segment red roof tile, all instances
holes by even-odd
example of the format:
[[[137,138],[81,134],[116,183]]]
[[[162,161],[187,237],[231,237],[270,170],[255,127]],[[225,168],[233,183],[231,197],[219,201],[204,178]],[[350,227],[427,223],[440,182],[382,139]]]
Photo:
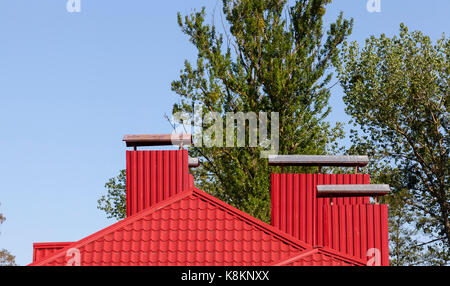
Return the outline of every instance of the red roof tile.
[[[30,265],[65,265],[71,257],[66,257],[67,250],[75,248],[80,251],[80,265],[243,265],[271,265],[299,255],[301,251],[312,250],[310,246],[283,232],[248,215],[196,188],[176,195],[125,219],[111,226],[69,245],[50,256]]]
[[[365,265],[364,261],[358,258],[349,256],[341,253],[329,248],[325,247],[319,247],[321,248],[308,249],[298,254],[283,261],[279,262],[274,265],[279,266],[363,266]]]

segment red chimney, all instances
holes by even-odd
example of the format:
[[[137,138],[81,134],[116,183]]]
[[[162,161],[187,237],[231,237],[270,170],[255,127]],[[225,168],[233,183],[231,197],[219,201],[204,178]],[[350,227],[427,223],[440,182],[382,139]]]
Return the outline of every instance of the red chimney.
[[[333,205],[348,205],[365,204],[369,203],[369,197],[355,197],[321,198],[317,197],[317,185],[338,184],[369,184],[369,175],[361,174],[293,174],[284,173],[280,174],[271,174],[271,187],[272,209],[271,223],[278,228],[310,244],[313,244],[314,227],[316,227],[316,233],[321,235],[315,237],[314,244],[322,244],[323,235],[320,231],[321,221],[317,219],[318,211],[325,205],[331,205],[331,200],[333,200]]]
[[[375,190],[377,185],[369,185],[370,177],[366,174],[290,174],[271,174],[271,201],[272,207],[271,224],[285,232],[299,239],[315,246],[327,246],[336,250],[367,260],[368,256],[368,250],[372,249],[369,254],[369,259],[378,249],[380,258],[378,264],[389,265],[388,227],[387,205],[375,204],[371,205],[369,195],[384,195],[386,191],[380,192]],[[367,156],[269,156],[269,165],[320,166],[364,166],[368,161]],[[333,192],[333,188],[324,189],[318,193],[318,186],[323,189],[323,185],[332,185],[339,190]],[[335,185],[354,186],[340,190]],[[366,191],[362,185],[369,186]]]
[[[135,151],[126,151],[127,171],[127,216],[130,216],[174,195],[189,189],[193,186],[193,180],[192,175],[188,174],[189,160],[187,150],[183,149],[177,150],[136,151],[137,146],[145,146],[170,145],[178,143],[182,146],[183,144],[187,145],[191,143],[191,138],[190,134],[181,135],[178,141],[174,141],[173,135],[128,135],[123,138],[128,147],[134,147]]]

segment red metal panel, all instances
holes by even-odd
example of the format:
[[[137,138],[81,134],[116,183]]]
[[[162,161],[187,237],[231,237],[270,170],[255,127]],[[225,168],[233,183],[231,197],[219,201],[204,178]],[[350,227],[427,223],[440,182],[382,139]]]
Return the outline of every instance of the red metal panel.
[[[168,156],[164,156],[165,154],[163,156],[163,163],[164,167],[163,176],[164,179],[162,188],[163,190],[163,195],[162,193],[163,199],[163,200],[169,198],[170,196],[170,153],[166,155]],[[164,151],[159,151],[162,152]]]
[[[360,219],[361,243],[361,248],[360,257],[366,259],[368,241],[368,237],[367,222],[366,224],[367,219],[366,210],[368,208],[359,207],[358,205],[359,209]]]
[[[287,233],[307,243],[317,246],[328,246],[343,253],[361,258],[366,261],[368,249],[375,248],[381,251],[383,265],[388,265],[388,252],[387,205],[369,205],[370,197],[354,197],[334,198],[331,205],[331,198],[316,198],[316,188],[318,184],[370,184],[370,177],[366,174],[271,174],[272,183],[271,187],[272,193],[272,224]]]
[[[325,229],[332,229],[330,233],[325,233],[324,241],[331,241],[329,247],[339,251],[362,259],[367,262],[368,250],[375,248],[377,253],[381,254],[380,261],[381,265],[385,266],[389,265],[388,225],[388,212],[387,205],[379,205],[362,204],[358,205],[342,205],[324,206],[323,213]],[[330,220],[331,225],[326,226]]]
[[[156,194],[152,196],[148,195],[150,196],[150,205],[155,205],[158,200],[157,195],[156,197],[157,191],[157,171],[156,173],[157,168],[153,168],[149,167],[150,171],[150,178],[154,178],[153,180],[149,180],[150,182],[150,194]],[[157,164],[157,153],[155,152],[151,152],[149,153],[151,158],[150,161],[150,166],[156,166]]]
[[[176,152],[176,158],[177,162],[176,167],[176,174],[177,184],[176,189],[178,189],[178,190],[183,188],[183,154],[182,152],[178,152],[177,154]],[[194,179],[192,175],[189,175],[188,184],[193,187],[194,181]]]
[[[300,221],[300,207],[299,194],[298,192],[294,192],[294,199],[293,204],[294,202],[293,219],[293,225],[299,225]],[[298,189],[299,187],[299,176],[297,175],[298,176],[294,176],[294,189]],[[293,231],[294,237],[299,237],[299,228],[295,227],[293,227]]]
[[[285,231],[287,232],[286,223],[286,215],[288,215],[284,210],[286,210],[286,184],[286,174],[281,174],[280,185],[280,190],[279,188],[280,196],[280,202],[282,207],[279,209],[280,221],[280,228]]]
[[[331,210],[330,214],[331,212],[332,217],[330,221],[332,222],[332,230],[330,234],[331,235],[333,240],[332,247],[334,249],[340,249],[339,238],[339,222],[338,209],[336,208],[331,208],[331,206],[330,205]]]
[[[194,186],[194,178],[190,173],[189,175],[189,189],[193,188]],[[181,181],[180,178],[177,182],[178,183],[182,182]],[[179,167],[178,169],[180,169]]]
[[[33,246],[33,263],[34,263],[38,262],[48,257],[59,250],[64,248],[69,245],[73,243],[71,242],[48,242],[44,243],[34,243]]]
[[[367,205],[366,211],[367,215],[367,219],[366,223],[367,227],[367,245],[368,249],[370,249],[374,248],[374,224],[373,209],[373,205]]]
[[[300,204],[300,212],[301,210],[300,217],[300,223],[299,236],[300,240],[305,241],[306,241],[306,235],[307,215],[307,210],[306,206],[307,202],[306,197],[306,191],[301,191],[300,194],[301,199]],[[306,190],[306,174],[300,174],[300,190]],[[278,207],[282,209],[282,206]]]
[[[144,176],[143,185],[143,189],[146,190],[150,190],[149,181],[147,178],[149,178],[149,169],[148,164],[144,164],[143,169],[143,178]],[[148,207],[149,204],[150,206],[150,192],[145,192],[145,190],[143,194],[144,208]],[[143,161],[146,162],[151,162],[150,157],[150,153],[147,152],[143,154],[144,158]]]
[[[381,216],[380,214],[381,220],[381,250],[382,260],[381,262],[382,266],[388,266],[389,264],[389,243],[388,238],[389,240],[388,219],[388,206],[386,205],[380,205],[381,207]]]
[[[128,170],[131,170],[131,153],[127,152],[126,153],[126,171],[127,169],[126,176],[126,188],[127,192],[126,201],[126,205],[127,217],[130,216],[131,204],[130,197],[128,194],[128,190],[132,189],[131,188],[131,181],[132,183],[130,172],[129,174]]]
[[[343,252],[347,253],[346,248],[346,233],[347,231],[345,225],[345,217],[346,219],[345,210],[345,204],[344,207],[337,207],[338,211],[337,211],[339,219],[339,227],[338,225],[339,231],[339,250],[343,251]]]
[[[138,169],[137,164],[137,154],[138,153],[134,152],[132,153],[131,154],[131,168],[130,172],[132,181],[131,180],[130,200],[131,204],[130,202],[131,207],[130,214],[131,215],[133,211],[138,209],[136,204],[137,188],[137,181],[138,183],[137,174],[139,174],[135,171]]]
[[[272,213],[275,212],[277,212],[277,206],[279,205],[277,199],[278,196],[277,193],[278,188],[275,186],[278,186],[278,181],[277,183],[278,177],[274,177],[272,173],[271,175],[271,182],[275,182],[272,184],[271,185],[271,198],[272,196],[271,203],[271,209]],[[277,221],[274,220],[274,217],[279,217],[277,216],[273,216],[272,214],[271,219],[271,225],[278,227],[278,225]]]
[[[359,211],[359,206],[357,205],[353,205],[352,208],[352,216],[354,229],[353,230],[354,251],[353,255],[357,257],[361,257],[361,244],[360,240],[361,234],[360,228]]]
[[[293,213],[293,192],[287,192],[286,197],[287,214],[288,213]],[[289,233],[293,233],[293,216],[295,215],[287,215],[286,221],[287,227],[287,232]],[[287,177],[286,190],[289,190],[293,188],[293,183],[292,185],[293,180],[293,176],[289,176]]]
[[[381,227],[381,223],[380,208],[378,207],[374,207],[374,215],[373,213],[374,219],[374,247],[379,250],[381,250],[381,238],[382,234]]]
[[[177,167],[176,153],[172,152],[171,154],[170,152],[170,162],[176,162],[171,164],[170,165],[170,170],[169,177],[170,181],[169,190],[169,196],[171,196],[175,194],[176,186],[177,188],[177,178],[176,165]]]
[[[320,246],[329,245],[326,243],[325,245],[324,241],[324,237],[326,233],[325,228],[325,224],[324,219],[325,221],[324,214],[325,210],[324,209],[324,205],[322,204],[318,204],[317,207],[317,213],[316,228],[317,234],[315,237],[316,240],[315,243],[316,246]]]
[[[144,209],[144,191],[145,193],[144,186],[144,161],[143,156],[144,158],[144,154],[143,152],[139,152],[137,157],[138,161],[138,170],[137,168],[138,174],[138,180],[137,199],[138,199],[137,204],[138,209],[140,210]]]
[[[189,188],[190,184],[188,173],[188,157],[187,150],[159,150],[155,151],[127,151],[127,216],[130,216],[138,212]]]
[[[157,189],[155,195],[157,199],[157,203],[158,202],[163,200],[163,191],[164,191],[162,186],[163,184],[163,153],[160,151],[156,151],[157,159],[156,177],[155,178],[157,182]]]
[[[309,243],[313,245],[315,244],[316,236],[316,232],[317,210],[317,199],[316,190],[317,178],[319,174],[318,173],[316,177],[311,174],[309,183],[307,183],[308,185],[308,189],[309,189],[308,193],[310,197],[310,212],[314,214],[316,214],[309,217],[309,221],[308,222],[310,227],[308,233],[310,233],[310,236]]]
[[[272,195],[272,214],[271,221],[273,225],[305,242],[313,244],[313,242],[323,241],[323,237],[315,237],[314,234],[319,232],[319,229],[323,229],[323,221],[317,220],[317,207],[330,204],[330,198],[317,198],[316,193],[316,188],[318,184],[337,184],[352,183],[354,184],[369,183],[369,176],[364,174],[284,174],[271,174],[272,183],[271,187]],[[368,201],[367,197],[363,198],[356,198],[352,201],[350,198],[333,198],[333,205],[355,204]]]
[[[350,255],[354,255],[353,238],[354,223],[353,223],[352,219],[353,215],[352,210],[353,205],[347,205],[345,206],[346,226],[346,243],[347,241],[346,249],[347,249],[346,253]]]

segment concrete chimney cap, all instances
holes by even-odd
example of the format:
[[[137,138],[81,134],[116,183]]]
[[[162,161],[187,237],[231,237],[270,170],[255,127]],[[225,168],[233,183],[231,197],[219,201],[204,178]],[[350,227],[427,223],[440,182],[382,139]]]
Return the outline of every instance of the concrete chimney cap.
[[[348,184],[344,185],[317,185],[317,197],[335,197],[358,196],[383,196],[390,193],[390,189],[389,185],[385,184]]]
[[[348,167],[355,166],[361,167],[367,165],[369,161],[368,156],[364,155],[269,155],[268,160],[270,166],[350,166]]]
[[[149,146],[160,146],[183,145],[192,145],[192,134],[141,134],[139,135],[125,135],[123,139],[126,143],[126,147]]]

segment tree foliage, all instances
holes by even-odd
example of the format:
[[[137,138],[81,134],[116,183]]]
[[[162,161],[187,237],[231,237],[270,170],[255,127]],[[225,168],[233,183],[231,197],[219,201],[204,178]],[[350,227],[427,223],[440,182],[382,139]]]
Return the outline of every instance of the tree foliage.
[[[442,264],[450,261],[450,232],[449,151],[448,121],[450,69],[450,41],[443,36],[434,45],[429,37],[418,31],[411,32],[402,24],[400,28],[400,35],[390,38],[384,35],[368,38],[363,49],[359,49],[357,43],[345,44],[338,67],[340,80],[345,93],[346,112],[353,117],[355,128],[352,132],[352,139],[357,149],[366,151],[374,158],[378,158],[372,173],[390,183],[394,190],[393,195],[387,199],[390,205],[391,249],[396,264]]]
[[[104,195],[98,200],[98,204],[97,208],[105,212],[108,218],[114,218],[118,220],[126,218],[126,170],[121,170],[118,176],[110,179],[105,185],[107,192],[106,196]]]
[[[15,256],[12,255],[8,250],[4,249],[0,249],[0,266],[12,266],[16,265],[15,262]],[[0,225],[4,223],[6,220],[6,219],[2,213],[0,213]]]
[[[198,52],[195,64],[186,61],[179,79],[172,82],[172,88],[180,97],[180,102],[174,105],[173,112],[186,112],[194,115],[194,105],[200,106],[204,115],[211,110],[223,119],[227,112],[275,112],[279,113],[279,154],[322,154],[333,151],[336,146],[336,139],[343,136],[340,123],[333,127],[325,120],[330,111],[328,103],[330,92],[328,85],[332,77],[328,67],[337,59],[340,45],[351,32],[352,22],[344,19],[342,15],[324,32],[323,18],[326,6],[332,0],[298,0],[290,7],[286,1],[248,0],[223,0],[219,28],[213,23],[207,25],[205,9],[184,17],[178,14],[178,23]],[[202,189],[254,216],[268,222],[270,218],[270,171],[266,161],[260,158],[261,147],[232,148],[212,146],[189,147],[190,156],[199,157],[201,164],[199,168],[191,171],[196,179],[196,185]],[[125,174],[123,170],[117,178],[112,178],[106,186],[109,195],[100,198],[98,207],[112,217],[119,219],[125,217]],[[212,122],[203,121],[203,130],[211,126]]]
[[[279,112],[279,154],[323,154],[329,152],[332,145],[342,134],[341,126],[332,127],[325,119],[331,110],[328,104],[330,93],[328,85],[332,77],[329,69],[331,62],[337,59],[340,45],[351,32],[352,22],[344,19],[342,14],[325,32],[323,21],[326,6],[331,0],[298,0],[292,6],[286,1],[252,0],[223,0],[222,31],[214,23],[208,24],[205,20],[205,9],[183,17],[179,13],[178,23],[198,52],[195,64],[186,61],[179,79],[172,83],[172,88],[180,97],[180,102],[174,105],[173,112],[194,113],[194,105],[200,105],[204,114],[212,110],[224,119],[227,112]],[[266,161],[260,159],[261,148],[255,147],[238,148],[194,146],[189,148],[190,155],[201,158],[201,166],[194,171],[197,185],[206,191],[248,213],[265,221],[270,221],[270,171]],[[203,130],[211,126],[203,122]]]

